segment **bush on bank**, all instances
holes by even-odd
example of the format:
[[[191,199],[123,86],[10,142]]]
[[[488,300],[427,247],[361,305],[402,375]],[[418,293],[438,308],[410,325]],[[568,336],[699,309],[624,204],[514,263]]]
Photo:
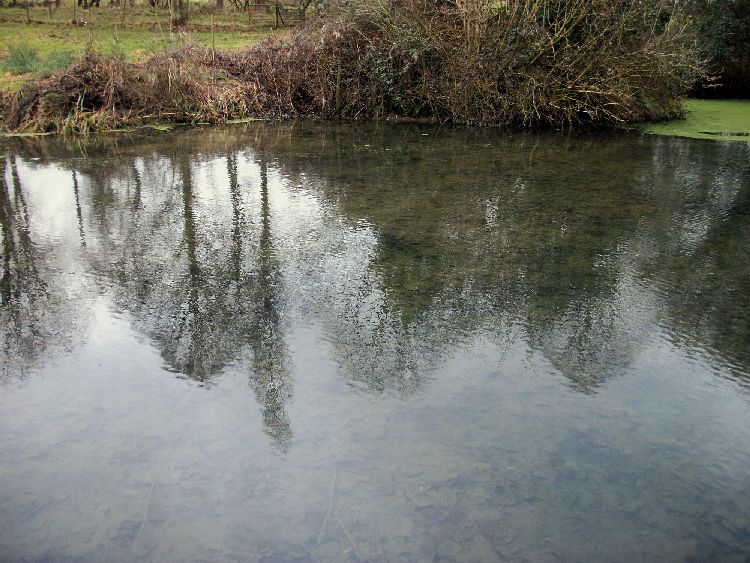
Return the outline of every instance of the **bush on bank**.
[[[272,38],[243,52],[230,55],[196,47],[156,56],[140,64],[91,53],[69,68],[24,89],[3,102],[6,129],[79,133],[153,121],[186,122],[217,122],[248,117],[353,119],[416,118],[481,125],[568,128],[603,126],[669,118],[679,114],[681,97],[704,71],[687,23],[667,0],[366,0],[330,10],[325,16],[284,38]]]

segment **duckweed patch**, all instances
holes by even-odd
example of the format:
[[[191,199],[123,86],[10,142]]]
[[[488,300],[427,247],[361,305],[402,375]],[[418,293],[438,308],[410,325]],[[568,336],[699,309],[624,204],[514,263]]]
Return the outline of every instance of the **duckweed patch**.
[[[718,140],[748,141],[750,137],[750,100],[688,100],[685,104],[686,114],[684,119],[650,124],[642,129],[649,134]]]

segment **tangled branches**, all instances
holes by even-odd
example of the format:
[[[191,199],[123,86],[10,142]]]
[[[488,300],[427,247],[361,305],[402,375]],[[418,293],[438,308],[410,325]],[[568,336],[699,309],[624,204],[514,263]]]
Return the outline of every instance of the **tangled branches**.
[[[8,128],[76,132],[146,121],[218,122],[241,117],[398,118],[423,118],[482,125],[572,128],[662,119],[680,112],[680,97],[703,71],[685,26],[666,0],[466,0],[367,0],[339,10],[283,39],[272,38],[242,53],[222,54],[196,48],[156,56],[139,65],[91,55],[69,69],[19,93],[4,109]]]

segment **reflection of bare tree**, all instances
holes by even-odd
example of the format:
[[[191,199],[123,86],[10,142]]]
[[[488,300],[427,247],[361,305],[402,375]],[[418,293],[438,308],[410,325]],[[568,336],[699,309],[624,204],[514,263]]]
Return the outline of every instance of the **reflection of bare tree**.
[[[281,316],[278,310],[279,302],[280,278],[272,241],[271,231],[267,165],[265,161],[260,161],[260,229],[256,270],[258,275],[253,279],[244,276],[242,268],[243,233],[249,226],[246,222],[238,176],[237,155],[229,153],[226,158],[232,214],[231,253],[230,287],[236,287],[241,299],[248,300],[251,304],[248,316],[248,331],[246,339],[252,353],[250,382],[258,401],[262,405],[264,425],[268,434],[279,448],[285,450],[292,436],[290,421],[285,409],[285,403],[291,396],[290,376],[286,367],[286,353],[281,324]]]
[[[736,168],[741,147],[680,141],[664,146],[657,141],[636,147],[631,138],[573,139],[545,142],[521,137],[509,149],[483,148],[499,140],[490,133],[436,135],[423,147],[369,131],[358,138],[358,133],[322,135],[317,150],[311,149],[313,134],[305,133],[305,151],[296,151],[294,130],[278,135],[274,129],[259,139],[296,183],[308,177],[307,186],[325,195],[351,222],[372,225],[377,235],[377,250],[370,266],[377,281],[359,293],[381,296],[366,304],[352,300],[329,324],[338,357],[349,377],[378,392],[395,381],[409,382],[420,346],[442,350],[485,327],[488,319],[514,318],[521,321],[530,344],[537,349],[579,389],[588,393],[632,363],[661,307],[678,305],[680,295],[694,294],[706,305],[699,309],[686,306],[680,316],[696,327],[690,331],[698,340],[712,340],[707,350],[736,349],[748,322],[732,315],[712,280],[726,280],[721,271],[749,261],[715,258],[720,245],[707,239],[692,250],[689,268],[678,268],[682,280],[670,279],[663,284],[669,288],[684,286],[687,280],[702,280],[687,292],[651,287],[640,272],[652,257],[661,265],[675,255],[675,224],[684,224],[691,245],[697,243],[700,232],[722,225],[730,208],[745,213],[726,171],[733,170],[746,184],[748,171]],[[651,244],[667,243],[655,257],[643,252],[640,239],[646,226]],[[711,203],[700,199],[713,190],[719,193],[721,215],[710,211]],[[669,189],[690,199],[663,203]],[[732,248],[732,235],[722,228],[723,249]],[[749,294],[735,282],[725,295]],[[389,359],[401,357],[396,373],[390,374]],[[680,210],[690,210],[691,217],[679,218]],[[375,154],[387,147],[387,159]],[[708,325],[725,330],[703,330]]]
[[[191,163],[187,154],[180,154],[172,161],[177,165],[168,167],[167,176],[173,179],[172,189],[148,206],[142,205],[142,180],[134,166],[135,198],[133,213],[123,227],[127,231],[121,235],[128,242],[124,247],[109,243],[107,252],[121,255],[117,277],[122,291],[120,300],[126,308],[137,312],[137,322],[144,324],[148,333],[158,342],[165,360],[172,369],[204,383],[219,372],[236,355],[242,331],[242,318],[234,319],[226,306],[229,295],[224,293],[223,266],[219,255],[202,267],[202,257],[212,255],[201,248],[203,244],[213,244],[212,233],[200,231],[196,218],[196,196]],[[178,220],[181,224],[178,237],[171,229]],[[162,278],[154,280],[154,272],[161,272]]]
[[[135,187],[134,190],[133,203],[133,207],[134,213],[141,209],[142,205],[141,197],[142,195],[142,184],[140,174],[134,162],[133,161],[132,170]]]
[[[260,165],[260,194],[245,194],[240,188],[238,157],[234,152],[226,156],[226,173],[229,180],[228,215],[216,187],[196,178],[196,168],[187,151],[182,151],[167,159],[156,157],[145,165],[143,174],[133,162],[124,165],[122,174],[96,176],[96,170],[90,168],[94,216],[98,229],[97,251],[90,251],[92,267],[114,280],[115,299],[120,306],[132,312],[137,327],[156,342],[168,367],[206,385],[230,363],[237,362],[240,370],[245,364],[250,368],[249,379],[262,407],[266,430],[280,448],[284,449],[292,434],[285,405],[292,392],[286,361],[286,352],[279,308],[282,302],[280,273],[272,236],[267,166],[264,161]],[[247,220],[244,199],[258,196],[259,216],[257,221]],[[227,224],[229,229],[212,228],[208,222]],[[244,362],[243,350],[248,350],[252,357]],[[208,200],[200,194],[212,193]]]
[[[0,278],[0,323],[3,333],[2,361],[3,379],[22,374],[25,367],[32,362],[44,346],[45,321],[44,316],[44,304],[40,302],[46,298],[46,285],[40,277],[36,265],[36,250],[31,240],[25,203],[15,160],[10,159],[10,172],[13,189],[12,193],[6,179],[6,161],[4,157],[0,161],[0,223],[3,246],[2,274]]]
[[[86,246],[85,234],[82,211],[81,206],[78,179],[75,169],[73,169],[72,172],[73,189],[79,233],[82,248]]]
[[[41,246],[33,240],[30,223],[29,212],[15,157],[11,157],[7,163],[4,156],[0,161],[0,232],[2,236],[2,270],[0,274],[0,334],[2,338],[2,348],[0,352],[0,374],[4,380],[23,376],[28,368],[44,355],[49,348],[72,344],[70,340],[73,334],[81,334],[76,325],[87,306],[74,303],[69,291],[52,261],[55,255],[51,248]],[[9,172],[10,183],[6,180]]]
[[[680,165],[674,173],[692,177],[700,189],[690,189],[662,180],[664,196],[669,202],[671,212],[645,225],[639,233],[641,256],[638,267],[657,289],[658,303],[664,310],[665,322],[670,338],[677,342],[704,349],[737,374],[747,374],[747,367],[750,363],[750,320],[746,313],[750,308],[750,247],[746,244],[750,237],[750,192],[747,188],[750,171],[750,145],[738,144],[723,148],[665,141],[654,150],[658,157],[672,164],[678,154]],[[665,166],[660,171],[671,170]]]
[[[230,195],[232,206],[232,255],[231,259],[232,269],[232,279],[235,284],[239,282],[242,272],[242,232],[245,227],[245,223],[243,215],[242,199],[239,187],[237,165],[237,155],[229,153],[226,158],[227,162],[227,172],[229,180]]]
[[[261,213],[258,264],[258,276],[254,285],[253,298],[256,307],[249,340],[252,356],[253,373],[251,384],[263,409],[263,417],[266,430],[280,448],[285,449],[292,435],[289,417],[284,406],[292,394],[290,378],[286,366],[286,352],[279,311],[280,301],[279,293],[281,282],[271,233],[267,163],[261,159],[260,166]]]
[[[306,185],[327,197],[350,222],[371,225],[377,239],[368,264],[370,274],[339,281],[359,285],[355,291],[335,284],[318,314],[327,320],[327,332],[335,347],[334,354],[350,382],[377,394],[389,389],[402,394],[414,393],[450,350],[480,333],[504,334],[503,324],[518,317],[529,326],[528,336],[574,324],[579,338],[566,340],[567,349],[590,344],[592,350],[580,352],[580,362],[558,363],[581,389],[595,385],[609,369],[595,370],[594,365],[627,364],[629,348],[617,348],[622,354],[593,357],[594,334],[599,332],[596,303],[615,290],[619,271],[597,267],[597,262],[620,244],[620,238],[639,221],[636,212],[624,217],[619,214],[634,190],[625,180],[612,193],[608,205],[571,208],[569,200],[545,189],[546,170],[537,171],[524,150],[484,150],[482,142],[460,135],[430,140],[428,150],[389,138],[356,139],[356,135],[312,150],[306,137],[307,151],[296,151],[294,137],[269,135],[272,147],[268,148],[294,182],[313,177]],[[542,159],[556,148],[532,138],[528,149]],[[591,228],[609,222],[615,236],[592,240]],[[387,158],[372,155],[372,150],[347,149],[360,146],[387,147]],[[560,338],[532,337],[532,343],[558,343]],[[578,323],[589,315],[592,323]],[[582,369],[588,359],[590,370]]]
[[[164,347],[163,352],[168,362],[181,372],[201,381],[205,381],[220,370],[223,364],[224,358],[214,356],[211,352],[214,345],[210,338],[214,333],[211,324],[218,320],[209,316],[213,312],[206,309],[205,288],[197,253],[197,232],[194,214],[194,189],[190,162],[186,154],[177,156],[177,166],[182,202],[182,245],[185,253],[186,267],[183,274],[178,274],[177,278],[182,286],[179,307],[172,310],[171,320],[172,324],[170,333],[161,342]]]
[[[552,139],[530,136],[502,138],[491,132],[446,132],[428,138],[379,130],[308,126],[304,129],[255,126],[253,152],[258,163],[259,193],[240,189],[244,162],[232,151],[220,163],[229,181],[228,199],[204,197],[209,189],[200,170],[219,161],[209,144],[206,155],[190,156],[195,133],[176,135],[174,155],[166,157],[157,152],[141,166],[122,158],[74,176],[79,230],[83,238],[84,217],[99,227],[98,239],[85,232],[95,270],[114,278],[118,304],[133,312],[134,323],[157,343],[169,367],[205,383],[233,360],[246,367],[269,434],[282,448],[292,435],[285,405],[291,395],[283,317],[290,300],[321,323],[345,380],[372,393],[413,394],[451,351],[477,337],[502,339],[511,325],[579,390],[589,392],[630,365],[654,323],[662,322],[714,356],[747,362],[742,353],[748,322],[734,315],[731,303],[748,299],[747,270],[741,238],[748,203],[739,185],[748,178],[747,169],[726,176],[741,149],[721,144],[639,143],[630,138]],[[285,201],[306,190],[318,202],[326,217],[297,232],[283,221],[272,222],[267,161],[278,163]],[[81,209],[78,182],[88,176],[93,210]],[[241,350],[252,354],[245,364]]]

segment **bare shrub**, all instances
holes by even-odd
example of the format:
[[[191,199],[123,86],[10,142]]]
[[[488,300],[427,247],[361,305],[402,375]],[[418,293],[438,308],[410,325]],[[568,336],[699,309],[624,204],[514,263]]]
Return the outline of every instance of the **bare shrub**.
[[[61,130],[61,124],[75,115],[88,117],[75,123],[74,130],[146,121],[219,121],[240,117],[421,118],[485,125],[569,128],[663,119],[680,113],[680,97],[703,70],[687,30],[667,0],[498,0],[489,5],[483,0],[461,0],[458,4],[443,0],[368,0],[353,7],[343,8],[285,38],[272,38],[242,53],[225,54],[194,48],[157,56],[139,65],[92,55],[71,68],[19,93],[5,108],[7,127],[40,130]],[[91,121],[90,114],[104,112],[109,117]]]

